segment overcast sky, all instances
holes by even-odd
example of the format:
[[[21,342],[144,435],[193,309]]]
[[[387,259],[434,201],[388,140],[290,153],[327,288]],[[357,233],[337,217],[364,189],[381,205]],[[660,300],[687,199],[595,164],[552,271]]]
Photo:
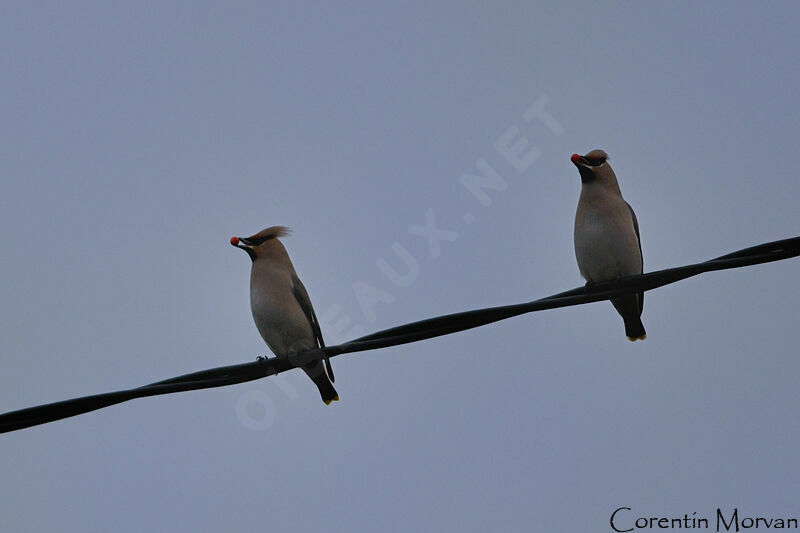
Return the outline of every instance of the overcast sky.
[[[755,244],[800,235],[798,160],[800,72],[799,4],[791,2],[617,3],[408,3],[389,8],[368,3],[164,2],[5,2],[0,9],[0,412],[140,385],[197,370],[250,361],[268,352],[249,315],[249,259],[227,241],[278,224],[294,228],[285,244],[314,302],[328,344],[438,314],[536,299],[583,284],[574,257],[571,229],[581,183],[569,155],[600,147],[609,153],[625,197],[638,213],[646,271],[698,262]],[[609,302],[536,313],[438,339],[333,359],[341,401],[327,408],[301,371],[242,385],[148,398],[0,436],[0,520],[7,531],[608,531],[611,512],[629,506],[626,527],[638,516],[714,516],[717,508],[745,516],[799,516],[798,260],[707,274],[648,293],[643,317],[648,340],[631,344]],[[502,190],[470,191],[461,181],[490,168]],[[501,146],[527,142],[516,162],[503,155]],[[431,245],[417,227],[429,224],[445,232]]]

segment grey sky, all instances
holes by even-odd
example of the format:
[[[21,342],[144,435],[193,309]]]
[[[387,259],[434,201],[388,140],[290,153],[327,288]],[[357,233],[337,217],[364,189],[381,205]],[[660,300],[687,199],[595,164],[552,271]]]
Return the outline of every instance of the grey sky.
[[[572,223],[581,181],[568,156],[597,147],[608,151],[624,195],[639,215],[646,271],[702,261],[743,247],[799,234],[797,156],[800,55],[797,3],[506,3],[404,3],[391,9],[363,3],[75,2],[5,2],[0,10],[0,329],[0,411],[143,384],[204,368],[250,361],[267,350],[249,316],[249,259],[227,241],[279,223],[295,230],[285,243],[315,305],[328,343],[433,315],[533,299],[581,285],[572,247]],[[800,368],[797,345],[798,262],[791,261],[709,274],[648,293],[643,319],[649,339],[629,344],[621,320],[608,302],[537,313],[448,337],[333,359],[341,402],[325,408],[312,384],[298,371],[251,384],[140,400],[0,437],[0,520],[7,531],[413,531],[606,531],[614,508],[630,506],[635,516],[712,516],[717,507],[751,515],[798,516]],[[461,175],[477,172],[478,159],[491,166],[508,184],[484,205],[460,183]],[[493,144],[512,127],[540,154],[519,173]],[[423,224],[430,209],[438,227],[458,233],[433,256],[426,240],[408,229]],[[419,272],[399,286],[380,270],[379,259],[402,272],[397,245],[414,258]],[[356,296],[367,284],[391,300],[366,313]],[[522,117],[541,98],[558,127]]]

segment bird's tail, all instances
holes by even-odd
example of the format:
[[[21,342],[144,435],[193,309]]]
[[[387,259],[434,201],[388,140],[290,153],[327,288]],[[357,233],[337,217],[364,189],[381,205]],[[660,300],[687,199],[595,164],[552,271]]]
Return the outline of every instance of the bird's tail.
[[[323,402],[327,405],[334,401],[338,401],[339,397],[336,391],[326,373],[322,361],[315,361],[314,363],[303,367],[304,372],[310,377],[319,390]]]
[[[611,302],[622,317],[624,321],[626,335],[630,341],[643,340],[646,338],[646,331],[640,318],[641,312],[641,297],[636,295],[612,299]]]
[[[646,333],[641,319],[637,316],[624,318],[625,332],[628,340],[633,341],[646,339]]]

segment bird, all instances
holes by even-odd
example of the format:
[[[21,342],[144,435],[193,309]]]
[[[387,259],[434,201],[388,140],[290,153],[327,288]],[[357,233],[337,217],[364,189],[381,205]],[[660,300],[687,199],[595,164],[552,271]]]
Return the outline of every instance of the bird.
[[[633,209],[623,198],[616,176],[608,161],[609,157],[605,151],[596,149],[583,155],[573,154],[570,161],[578,168],[582,184],[575,218],[574,243],[576,257],[580,273],[590,287],[595,282],[611,281],[626,276],[643,274],[643,262],[638,221]],[[647,337],[641,318],[644,301],[644,291],[611,299],[612,303],[623,319],[626,335],[630,341],[643,340]]]
[[[289,236],[289,228],[282,226],[271,226],[247,238],[231,237],[230,244],[247,252],[252,262],[250,281],[250,301],[253,318],[260,335],[273,353],[278,356],[286,356],[296,353],[325,346],[320,327],[307,291],[297,274],[286,250],[279,237]],[[325,357],[325,367],[319,359],[301,367],[318,388],[323,401],[327,405],[340,399],[332,383],[335,379],[329,359]]]

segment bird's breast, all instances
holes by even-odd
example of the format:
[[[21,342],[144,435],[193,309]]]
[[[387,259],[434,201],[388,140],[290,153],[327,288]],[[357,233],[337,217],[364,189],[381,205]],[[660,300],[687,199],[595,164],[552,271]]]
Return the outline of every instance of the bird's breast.
[[[642,259],[631,216],[608,216],[602,212],[584,212],[576,222],[574,236],[575,253],[581,275],[588,281],[597,282],[612,280],[619,277],[642,273]]]
[[[268,287],[251,287],[250,300],[252,315],[257,328],[261,336],[275,354],[280,356],[316,347],[310,324],[290,289],[278,291],[276,287]]]

